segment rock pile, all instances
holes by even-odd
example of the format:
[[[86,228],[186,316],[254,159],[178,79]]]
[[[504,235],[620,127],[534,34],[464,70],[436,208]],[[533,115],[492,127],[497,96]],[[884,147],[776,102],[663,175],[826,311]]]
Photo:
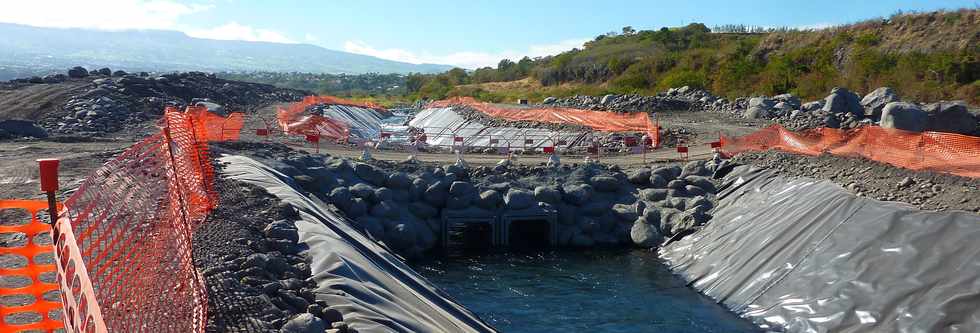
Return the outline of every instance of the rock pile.
[[[705,111],[729,114],[739,118],[772,120],[792,130],[801,130],[822,127],[849,129],[876,123],[884,127],[915,131],[936,131],[966,134],[980,134],[980,117],[970,111],[964,103],[959,101],[934,103],[926,105],[902,102],[893,89],[886,87],[879,88],[862,97],[844,88],[835,87],[825,99],[802,104],[800,99],[790,94],[771,96],[742,97],[731,100],[712,95],[708,91],[686,87],[672,88],[665,92],[652,96],[629,95],[577,96],[566,98],[547,97],[542,104],[598,110],[607,110],[627,112],[651,112],[675,110]]]
[[[69,71],[68,77],[79,80],[90,80],[91,84],[74,94],[55,112],[50,113],[36,123],[52,134],[67,134],[100,136],[146,125],[149,121],[158,119],[167,105],[182,107],[190,104],[205,103],[214,111],[248,111],[259,106],[275,102],[297,101],[309,93],[297,90],[278,88],[268,85],[218,79],[212,74],[196,72],[169,74],[153,77],[142,75],[133,75],[120,71],[113,72],[107,68],[89,72],[79,66]]]
[[[690,101],[672,96],[661,95],[651,96],[646,96],[632,94],[628,95],[607,95],[600,97],[596,96],[578,95],[566,98],[558,98],[550,97],[545,99],[542,104],[549,106],[556,106],[592,110],[604,110],[622,112],[648,112],[672,110],[688,110],[691,106]]]
[[[217,179],[221,203],[206,222],[194,233],[194,264],[201,270],[208,294],[209,309],[207,331],[222,332],[292,332],[298,333],[315,332],[350,332],[340,311],[315,297],[316,283],[312,280],[309,261],[298,242],[298,231],[293,223],[300,217],[292,206],[280,202],[262,188],[226,179]]]
[[[490,217],[512,214],[556,214],[558,225],[558,245],[568,247],[620,246],[632,243],[647,247],[656,245],[666,237],[682,234],[708,221],[710,209],[714,206],[716,187],[710,177],[721,161],[694,161],[682,167],[677,165],[623,172],[614,166],[608,167],[596,164],[528,167],[502,163],[494,167],[468,168],[460,165],[430,166],[408,163],[395,164],[381,161],[357,162],[335,157],[265,149],[249,153],[294,179],[299,187],[336,207],[358,228],[407,258],[417,258],[436,247],[442,234],[442,219],[447,216]]]

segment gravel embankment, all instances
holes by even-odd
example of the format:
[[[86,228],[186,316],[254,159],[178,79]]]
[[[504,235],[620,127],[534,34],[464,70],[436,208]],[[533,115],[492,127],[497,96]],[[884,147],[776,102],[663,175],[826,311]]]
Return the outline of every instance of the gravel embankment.
[[[818,156],[807,156],[775,151],[739,154],[733,158],[733,162],[748,164],[775,169],[784,175],[831,180],[855,194],[884,201],[897,201],[909,203],[925,210],[964,210],[980,214],[980,180],[937,172],[909,170],[861,158],[843,157],[826,154]]]

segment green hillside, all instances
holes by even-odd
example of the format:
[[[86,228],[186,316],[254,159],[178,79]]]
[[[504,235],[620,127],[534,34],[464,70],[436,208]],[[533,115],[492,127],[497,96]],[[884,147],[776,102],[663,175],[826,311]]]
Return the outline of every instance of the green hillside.
[[[905,98],[920,101],[947,99],[962,99],[980,105],[980,14],[975,8],[954,11],[905,14],[820,30],[752,29],[736,26],[710,28],[696,23],[684,27],[639,31],[626,27],[619,33],[607,33],[587,42],[582,49],[575,49],[553,56],[514,62],[505,59],[495,68],[484,68],[469,72],[456,70],[434,75],[415,74],[407,78],[406,86],[411,97],[439,98],[455,95],[467,95],[497,102],[519,97],[540,98],[549,95],[620,93],[653,94],[671,87],[689,86],[707,89],[718,95],[733,97],[750,95],[792,93],[806,99],[823,98],[834,86],[843,86],[864,94],[880,86],[891,86]],[[480,83],[519,80],[530,78],[540,83],[540,88],[529,91],[486,89]]]

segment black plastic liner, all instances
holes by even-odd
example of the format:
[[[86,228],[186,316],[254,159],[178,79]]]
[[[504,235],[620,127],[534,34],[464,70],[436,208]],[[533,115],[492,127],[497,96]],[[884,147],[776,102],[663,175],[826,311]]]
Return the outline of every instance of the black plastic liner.
[[[222,163],[227,163],[222,172],[223,176],[260,186],[283,201],[293,206],[299,211],[301,220],[295,222],[299,235],[299,242],[309,247],[308,254],[313,278],[317,284],[316,297],[342,312],[344,321],[359,332],[496,332],[470,311],[433,286],[409,267],[397,256],[348,225],[348,221],[327,209],[318,199],[307,197],[296,191],[290,178],[253,159],[241,156],[226,156],[219,159]]]
[[[980,216],[965,211],[927,212],[902,203],[884,202],[854,196],[830,181],[781,177],[772,171],[740,166],[727,175],[711,222],[703,229],[661,249],[659,254],[696,289],[766,328],[795,332],[980,332],[980,223]]]

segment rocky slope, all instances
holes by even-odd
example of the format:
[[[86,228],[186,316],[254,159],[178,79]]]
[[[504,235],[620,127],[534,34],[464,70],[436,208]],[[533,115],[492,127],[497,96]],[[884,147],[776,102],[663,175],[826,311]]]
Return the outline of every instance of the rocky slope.
[[[21,119],[31,121],[51,135],[93,136],[138,135],[160,117],[166,106],[182,107],[194,104],[206,105],[212,112],[223,114],[231,112],[250,112],[259,107],[273,103],[296,101],[311,93],[298,90],[278,88],[273,86],[220,79],[211,74],[196,72],[151,75],[147,73],[132,74],[105,68],[92,72],[80,67],[70,69],[66,76],[61,74],[9,81],[0,85],[0,119]],[[6,136],[29,136],[14,127],[0,127],[0,131],[7,131]],[[44,87],[42,95],[29,93]]]

